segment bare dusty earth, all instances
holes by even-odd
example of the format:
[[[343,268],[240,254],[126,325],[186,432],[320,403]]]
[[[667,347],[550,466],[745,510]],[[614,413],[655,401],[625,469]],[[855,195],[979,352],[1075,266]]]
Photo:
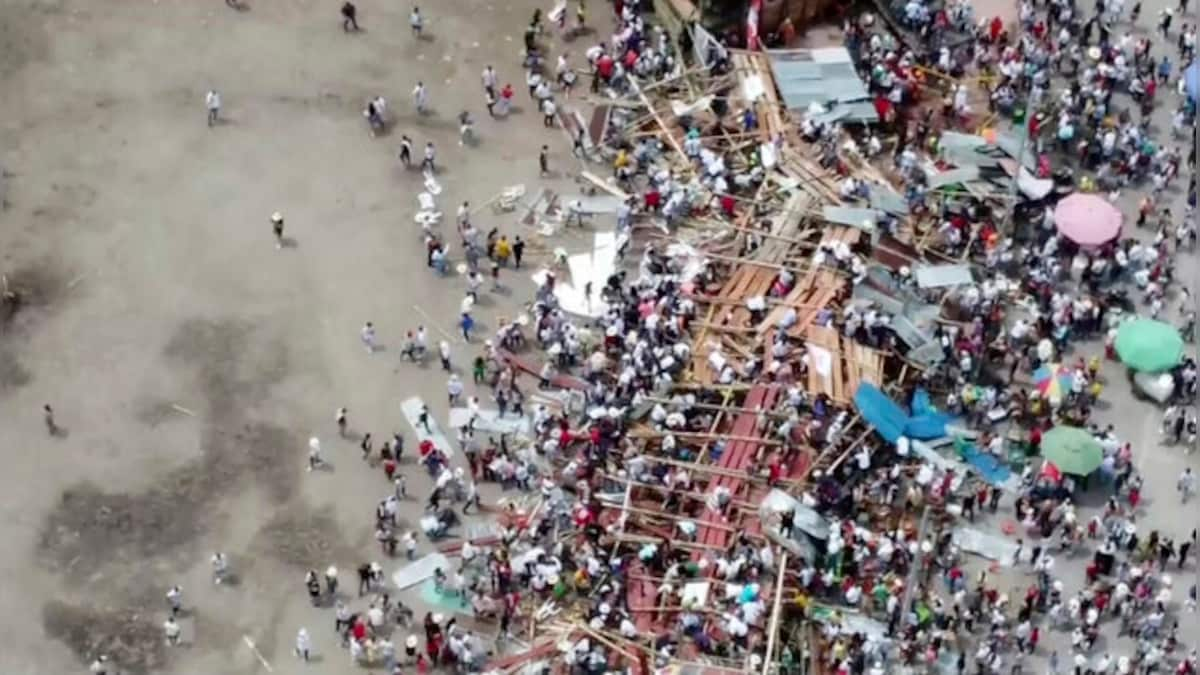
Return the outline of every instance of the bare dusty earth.
[[[400,133],[437,144],[448,219],[460,199],[482,202],[508,184],[537,185],[536,148],[548,142],[556,169],[570,171],[562,132],[544,130],[526,101],[517,50],[534,3],[453,0],[424,6],[428,36],[418,41],[408,32],[408,3],[358,2],[364,33],[343,34],[336,1],[253,2],[247,11],[233,11],[218,0],[3,0],[0,4],[0,159],[5,207],[0,213],[0,272],[25,302],[0,317],[0,447],[4,452],[0,611],[0,673],[80,673],[98,650],[112,655],[124,672],[247,673],[261,669],[241,639],[249,634],[268,659],[291,670],[294,632],[307,625],[323,658],[310,672],[349,672],[349,658],[334,645],[331,611],[310,609],[302,585],[304,569],[337,563],[348,586],[356,564],[380,557],[371,536],[372,508],[390,489],[379,473],[363,467],[353,442],[336,439],[333,412],[347,405],[353,429],[380,437],[406,428],[397,404],[408,395],[424,395],[443,419],[444,375],[399,364],[399,336],[420,322],[415,303],[450,331],[464,283],[432,277],[412,217],[421,176],[395,162]],[[487,62],[515,85],[524,112],[506,120],[487,120],[478,77]],[[171,651],[161,642],[165,589],[178,583],[192,612],[183,620],[185,647]],[[387,96],[396,126],[386,138],[370,138],[361,111],[367,97]],[[305,474],[306,437],[320,434],[334,471]],[[479,148],[458,148],[455,115],[468,106],[478,120]],[[237,584],[213,588],[208,559],[216,549],[231,556]],[[205,125],[204,93],[212,87],[222,92],[224,121],[212,130]],[[359,327],[374,320],[386,351],[368,356],[358,342]],[[417,79],[428,85],[434,112],[418,120],[409,97]],[[285,214],[290,246],[276,251],[267,217],[277,209]],[[484,299],[479,319],[486,330],[513,301]],[[52,403],[64,432],[49,439],[39,409]],[[492,223],[488,211],[478,226],[513,231],[513,217]],[[421,499],[427,481],[412,470],[409,490]],[[464,367],[474,352],[456,342],[456,358]]]

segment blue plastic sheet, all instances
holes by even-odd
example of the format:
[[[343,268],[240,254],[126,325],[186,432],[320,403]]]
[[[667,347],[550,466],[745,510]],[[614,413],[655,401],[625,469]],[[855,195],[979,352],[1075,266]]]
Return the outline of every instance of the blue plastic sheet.
[[[1194,61],[1184,72],[1185,87],[1188,98],[1195,104],[1200,100],[1200,61]]]
[[[873,384],[861,383],[855,395],[854,401],[860,413],[867,422],[871,424],[884,439],[893,444],[903,435],[911,439],[926,440],[939,438],[946,435],[946,426],[953,418],[934,409],[928,394],[924,389],[917,389],[913,398],[913,411],[911,415]]]
[[[996,456],[989,453],[980,451],[974,444],[964,439],[960,439],[955,442],[955,446],[964,461],[972,467],[988,483],[995,486],[1000,486],[1006,483],[1012,474],[1010,468],[999,460]]]

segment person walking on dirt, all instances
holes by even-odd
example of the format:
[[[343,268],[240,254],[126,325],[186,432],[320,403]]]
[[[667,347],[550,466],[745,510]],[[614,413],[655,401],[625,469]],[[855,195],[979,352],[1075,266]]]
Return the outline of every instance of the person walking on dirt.
[[[43,405],[43,418],[47,431],[48,435],[52,437],[57,436],[59,432],[59,428],[56,423],[53,408],[48,404]]]
[[[376,350],[376,333],[372,322],[368,321],[364,325],[360,332],[360,337],[368,354],[373,354]]]
[[[1186,503],[1194,490],[1195,484],[1195,477],[1192,471],[1191,467],[1186,467],[1177,480],[1177,489],[1180,493],[1182,503]]]
[[[412,142],[410,138],[405,135],[402,135],[399,155],[399,159],[406,168],[410,168],[412,159]]]
[[[518,235],[515,239],[512,245],[512,250],[514,262],[514,268],[520,270],[521,262],[526,244],[522,238]]]
[[[428,106],[428,92],[422,81],[418,81],[412,92],[413,99],[416,110],[419,115],[423,115],[427,112]]]
[[[179,646],[181,629],[174,616],[169,616],[163,625],[164,634],[166,639],[166,643],[170,646]]]
[[[347,420],[348,409],[344,407],[339,407],[335,413],[335,419],[338,429],[338,435],[344,438],[347,434],[348,424]]]
[[[304,662],[308,663],[310,659],[311,644],[311,640],[306,628],[301,627],[298,631],[296,638],[295,652],[297,657],[301,658]]]
[[[224,553],[217,552],[212,555],[211,561],[213,578],[214,585],[219,585],[228,579],[228,560]]]
[[[283,245],[284,219],[280,212],[276,211],[271,215],[270,220],[272,225],[272,229],[276,240],[276,249],[282,249]]]
[[[356,32],[360,30],[359,26],[356,19],[357,11],[356,6],[350,2],[345,2],[341,7],[342,24],[344,32],[348,32],[352,31]]]
[[[419,39],[421,36],[423,25],[423,20],[418,7],[413,7],[409,20],[411,30],[414,37]]]
[[[166,592],[166,600],[170,610],[172,617],[177,616],[181,608],[182,600],[182,589],[178,586],[173,586]]]
[[[327,568],[324,574],[324,579],[326,586],[328,596],[332,599],[336,599],[336,595],[338,587],[338,569],[332,565]]]
[[[319,439],[315,436],[309,438],[308,464],[307,471],[311,472],[317,467],[323,465],[323,460],[321,454],[321,448]]]
[[[217,124],[221,105],[221,101],[219,93],[214,90],[209,90],[206,95],[205,99],[205,103],[207,111],[207,123],[210,128]]]
[[[436,153],[433,142],[427,142],[425,146],[424,154],[421,166],[422,171],[428,170],[431,173],[436,173],[436,168],[435,163]]]

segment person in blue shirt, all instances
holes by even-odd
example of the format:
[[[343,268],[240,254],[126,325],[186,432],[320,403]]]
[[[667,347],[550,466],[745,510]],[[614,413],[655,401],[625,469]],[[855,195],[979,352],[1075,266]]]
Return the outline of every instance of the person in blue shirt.
[[[1159,63],[1157,72],[1159,81],[1161,82],[1165,82],[1169,80],[1171,71],[1171,62],[1169,58],[1164,55]]]

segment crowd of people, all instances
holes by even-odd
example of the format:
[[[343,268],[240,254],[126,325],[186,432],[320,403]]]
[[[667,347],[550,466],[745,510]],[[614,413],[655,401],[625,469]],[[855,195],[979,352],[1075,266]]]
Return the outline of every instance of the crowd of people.
[[[1027,458],[1014,482],[1003,484],[941,465],[916,462],[911,440],[855,439],[845,433],[854,412],[800,386],[810,362],[803,342],[788,334],[796,311],[787,312],[760,352],[740,361],[715,348],[706,358],[716,384],[769,381],[784,392],[776,409],[759,411],[758,429],[767,438],[747,473],[774,485],[807,452],[853,453],[839,468],[814,472],[794,508],[777,512],[764,527],[799,551],[784,571],[772,540],[738,532],[727,549],[692,555],[700,511],[729,512],[736,497],[724,485],[702,494],[687,463],[722,456],[726,440],[698,445],[689,438],[711,428],[723,398],[716,390],[669,393],[691,367],[697,297],[713,290],[719,270],[686,247],[645,245],[636,264],[618,268],[599,289],[583,288],[592,316],[581,319],[560,307],[556,269],[543,275],[525,317],[501,324],[472,361],[473,396],[457,373],[446,382],[448,404],[468,408],[468,422],[453,430],[465,468],[426,438],[409,464],[400,432],[375,448],[369,433],[360,438],[361,457],[388,482],[372,521],[382,557],[415,560],[425,544],[450,535],[472,508],[499,521],[498,536],[463,541],[454,567],[434,570],[435,593],[460,599],[478,619],[498,624],[498,642],[431,612],[398,650],[392,635],[413,625],[414,615],[390,590],[380,561],[358,565],[357,601],[341,594],[337,567],[306,572],[303,591],[314,606],[332,609],[335,633],[355,664],[380,665],[389,673],[443,667],[478,673],[520,622],[532,620],[547,599],[578,604],[587,630],[562,655],[573,671],[602,672],[619,656],[613,639],[645,640],[644,623],[626,593],[635,575],[656,579],[655,611],[654,666],[695,653],[762,665],[768,583],[790,574],[787,615],[822,621],[818,661],[833,672],[883,674],[886,664],[1016,672],[1052,630],[1069,637],[1069,649],[1041,650],[1051,673],[1195,673],[1197,653],[1181,643],[1179,613],[1196,611],[1196,587],[1179,581],[1198,535],[1141,529],[1143,479],[1133,446],[1096,418],[1105,393],[1102,358],[1112,359],[1117,325],[1135,310],[1176,321],[1188,340],[1195,336],[1195,311],[1178,271],[1196,242],[1194,157],[1176,142],[1194,134],[1196,110],[1180,75],[1195,51],[1196,27],[1185,23],[1172,35],[1172,10],[1156,20],[1161,41],[1134,35],[1140,2],[1127,11],[1119,0],[1078,8],[1072,0],[1021,1],[1016,24],[976,16],[968,0],[936,6],[911,0],[891,3],[903,36],[868,12],[847,17],[843,35],[886,125],[898,135],[889,163],[874,131],[850,140],[844,127],[805,116],[797,129],[825,167],[839,174],[842,201],[862,204],[873,188],[850,168],[849,152],[888,165],[911,212],[928,224],[930,246],[979,262],[976,282],[943,296],[920,288],[908,267],[896,272],[894,284],[908,294],[942,303],[955,318],[932,331],[942,357],[918,379],[897,383],[903,401],[935,395],[937,406],[979,432],[974,446],[1005,464],[1015,443]],[[1149,191],[1138,207],[1137,231],[1099,247],[1080,247],[1057,232],[1050,199],[1017,206],[928,188],[941,133],[972,128],[992,115],[1024,127],[1039,176],[1117,201],[1128,191]],[[680,128],[687,173],[672,168],[657,140],[624,138],[617,124],[606,130],[615,184],[631,195],[615,214],[622,261],[640,221],[674,228],[698,211],[733,220],[785,143],[780,137],[753,147],[751,163],[731,156],[685,119]],[[646,24],[639,1],[615,1],[612,36],[584,51],[592,91],[622,95],[681,73],[685,61],[664,29]],[[579,0],[572,20],[566,3],[533,16],[524,34],[525,83],[547,127],[554,125],[580,74],[564,50],[549,69],[545,31],[584,32],[587,11]],[[458,327],[469,342],[485,273],[499,291],[501,269],[521,268],[526,242],[494,229],[482,236],[465,201],[454,219],[466,283]],[[613,526],[620,512],[606,498],[633,484],[662,494],[664,510],[690,515],[671,534],[630,547]],[[1060,423],[1088,429],[1104,449],[1104,462],[1092,476],[1071,476],[1037,460],[1041,435]],[[1016,552],[1002,564],[1034,577],[1014,587],[1004,570],[968,571],[969,559],[954,534],[957,523],[981,518],[1007,530]],[[878,306],[860,303],[822,312],[815,321],[869,347],[900,351],[890,315]],[[1196,442],[1196,362],[1188,359],[1176,369],[1163,436],[1188,447]],[[1098,341],[1104,346],[1065,367],[1071,386],[1053,398],[1028,385],[1032,373]],[[432,482],[420,528],[400,527],[410,465],[423,467]],[[841,269],[856,285],[866,279],[865,249],[836,244],[816,250],[815,262]],[[483,395],[505,416],[530,420],[528,438],[480,430]],[[514,93],[489,64],[480,77],[489,115],[507,115]],[[688,580],[713,579],[740,590],[702,606],[684,595]],[[785,269],[767,294],[746,306],[755,323],[796,281]],[[450,274],[445,238],[428,226],[424,232],[428,266]],[[169,644],[179,643],[182,589],[171,588],[163,631]],[[538,508],[511,497],[495,508],[482,504],[481,483],[536,496]],[[401,355],[417,362],[433,351],[424,325],[407,334]],[[1112,623],[1136,643],[1131,654],[1096,645],[1103,625]],[[829,526],[818,547],[804,534],[798,510],[816,512]],[[387,126],[387,102],[377,96],[363,110],[373,134]],[[1166,139],[1157,138],[1150,117],[1163,105],[1173,109]],[[1188,171],[1184,212],[1162,205]],[[1079,516],[1081,498],[1104,493],[1105,504],[1093,518]],[[307,662],[313,653],[311,634],[299,629],[294,653]],[[219,552],[212,559],[214,584],[229,578],[228,560]],[[349,1],[340,10],[346,32],[359,31],[357,11]],[[374,325],[367,322],[359,335],[368,353],[377,352]],[[1190,469],[1175,484],[1184,503],[1195,489]],[[804,646],[784,639],[783,664],[794,664]],[[435,349],[444,371],[453,371],[449,338]],[[321,442],[309,440],[308,469],[322,467]],[[429,107],[429,92],[418,82],[412,99],[419,114]],[[718,77],[731,67],[717,48],[708,73]],[[1081,584],[1065,572],[1077,557],[1087,558]],[[206,96],[210,126],[219,120],[220,96]],[[644,421],[654,440],[628,433],[633,419]],[[749,109],[736,114],[745,131],[760,124]],[[430,436],[430,409],[422,408],[416,430]],[[412,140],[402,135],[400,161],[412,163]],[[459,115],[461,139],[470,143],[471,116]],[[425,19],[414,7],[409,23],[419,39]],[[421,168],[436,171],[434,146],[429,142]],[[989,83],[978,106],[969,80]],[[347,435],[347,409],[335,415],[339,434]],[[849,620],[852,613],[874,619],[877,630]],[[282,247],[283,216],[275,214],[272,227]],[[913,517],[924,509],[935,513],[929,526]],[[893,235],[900,223],[885,218],[880,228]],[[526,353],[541,355],[541,366],[528,367]],[[101,657],[92,672],[111,672]]]

